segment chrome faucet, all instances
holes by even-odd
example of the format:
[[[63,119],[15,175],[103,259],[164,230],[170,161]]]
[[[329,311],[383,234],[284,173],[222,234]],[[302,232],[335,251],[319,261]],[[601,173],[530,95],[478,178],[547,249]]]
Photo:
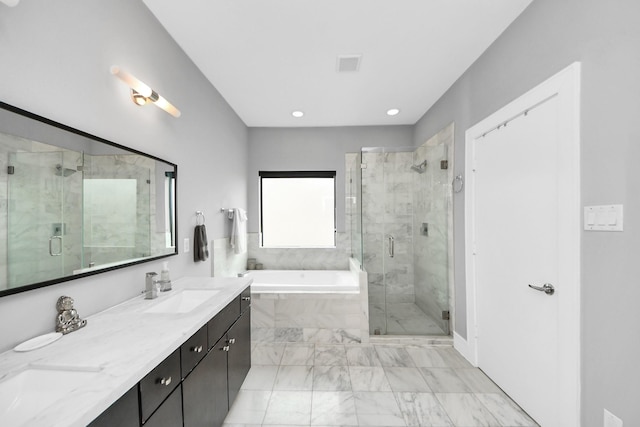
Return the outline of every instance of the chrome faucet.
[[[158,277],[157,273],[153,272],[147,272],[145,278],[145,299],[153,299],[157,298],[158,294]]]

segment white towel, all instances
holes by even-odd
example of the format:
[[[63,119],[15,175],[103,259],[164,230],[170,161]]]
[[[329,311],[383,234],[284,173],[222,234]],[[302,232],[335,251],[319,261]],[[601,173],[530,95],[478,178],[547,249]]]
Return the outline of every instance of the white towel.
[[[231,237],[230,242],[235,254],[241,254],[247,252],[247,238],[246,225],[247,219],[246,211],[242,209],[238,208],[233,208],[233,221]]]

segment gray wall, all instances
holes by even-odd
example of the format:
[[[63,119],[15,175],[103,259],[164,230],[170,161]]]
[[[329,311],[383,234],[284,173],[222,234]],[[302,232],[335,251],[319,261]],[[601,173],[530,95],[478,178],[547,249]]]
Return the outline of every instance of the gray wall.
[[[205,211],[210,240],[229,235],[229,222],[216,212],[223,206],[246,206],[248,132],[246,126],[164,30],[141,1],[119,0],[24,0],[15,8],[0,6],[0,100],[65,124],[178,164],[178,219],[179,255],[168,258],[173,276],[211,276],[210,261],[193,264],[192,252],[182,253],[182,239],[192,236],[196,210]],[[0,351],[9,349],[25,339],[54,330],[55,301],[62,295],[74,297],[79,315],[85,317],[139,294],[144,286],[144,272],[161,269],[161,260],[6,297],[0,298]],[[176,119],[153,105],[138,108],[129,100],[127,87],[108,72],[111,64],[117,64],[147,83],[182,110],[182,117]]]
[[[267,171],[290,170],[336,170],[337,232],[345,232],[345,153],[358,152],[363,147],[389,147],[412,146],[413,126],[369,126],[365,127],[303,128],[249,128],[249,181],[248,196],[249,200],[248,211],[249,218],[248,232],[259,232],[258,214],[259,210],[258,189],[258,171],[263,170]]]
[[[575,61],[582,61],[581,137],[582,205],[624,204],[626,223],[623,233],[583,232],[582,240],[582,426],[587,427],[602,426],[603,406],[621,418],[626,426],[640,425],[637,385],[640,381],[640,320],[637,257],[640,240],[640,230],[635,219],[640,218],[640,169],[636,166],[640,155],[640,131],[637,124],[640,111],[640,5],[637,0],[535,0],[530,6],[424,116],[416,125],[414,144],[419,144],[450,122],[455,121],[455,174],[464,173],[464,132],[471,126]],[[463,195],[455,196],[456,331],[466,337],[465,301]]]

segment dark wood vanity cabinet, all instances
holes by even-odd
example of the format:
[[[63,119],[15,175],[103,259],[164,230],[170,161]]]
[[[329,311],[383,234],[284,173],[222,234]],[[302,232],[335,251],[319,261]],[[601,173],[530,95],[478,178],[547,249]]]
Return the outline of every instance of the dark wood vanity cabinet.
[[[227,306],[208,323],[208,337],[210,345],[210,350],[199,365],[183,380],[183,387],[184,427],[209,426],[221,426],[250,368],[251,357],[250,316],[248,300],[243,300],[241,295]]]
[[[221,426],[251,366],[250,305],[250,287],[237,297],[147,375],[134,387],[91,423],[89,427],[184,427]]]

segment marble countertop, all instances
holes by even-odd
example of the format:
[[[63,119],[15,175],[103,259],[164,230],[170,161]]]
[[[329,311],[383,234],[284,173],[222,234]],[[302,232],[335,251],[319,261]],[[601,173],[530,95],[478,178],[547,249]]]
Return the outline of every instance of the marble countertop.
[[[173,291],[162,292],[156,300],[145,300],[143,294],[87,318],[87,326],[64,336],[50,345],[28,352],[16,352],[12,350],[0,354],[0,382],[29,367],[51,367],[81,370],[99,370],[91,380],[64,395],[44,410],[25,423],[29,426],[64,427],[85,426],[99,415],[175,350],[246,288],[252,282],[250,278],[223,278],[187,277],[173,281]],[[143,313],[149,308],[184,290],[185,289],[215,289],[220,291],[208,301],[187,313],[177,314]]]

